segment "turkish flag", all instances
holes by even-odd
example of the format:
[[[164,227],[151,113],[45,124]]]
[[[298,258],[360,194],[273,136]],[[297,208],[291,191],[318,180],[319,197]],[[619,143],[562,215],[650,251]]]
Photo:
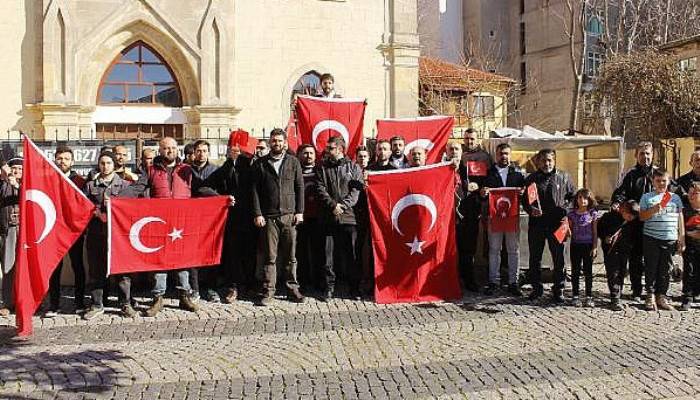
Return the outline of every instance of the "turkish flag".
[[[248,132],[241,129],[237,129],[236,131],[232,131],[229,138],[229,147],[236,146],[240,148],[242,152],[250,154],[255,154],[255,150],[258,143],[258,140],[255,138],[250,136]]]
[[[362,143],[363,135],[363,125],[365,106],[365,99],[320,98],[305,96],[298,96],[296,108],[297,120],[297,134],[302,143],[314,145],[318,153],[322,153],[330,136],[342,136],[347,145],[346,154],[354,154],[355,148]]]
[[[55,268],[84,230],[92,217],[95,206],[55,164],[46,157],[26,135],[23,140],[23,177],[20,192],[19,215],[19,228],[17,240],[14,291],[18,336],[27,336],[33,332],[32,317],[48,291],[49,280]]]
[[[292,112],[288,121],[287,126],[285,130],[287,135],[288,147],[291,151],[296,152],[299,145],[297,135],[296,120],[293,112]]]
[[[519,203],[518,201],[520,189],[511,187],[504,187],[489,189],[489,206],[490,228],[492,232],[517,232],[519,223]]]
[[[395,136],[400,136],[404,138],[405,142],[404,152],[407,156],[413,147],[420,146],[426,148],[427,152],[427,163],[431,164],[440,162],[448,140],[451,135],[454,122],[454,118],[450,116],[431,116],[429,117],[406,118],[392,119],[381,119],[377,120],[377,139],[382,139],[389,140]]]
[[[158,271],[215,265],[220,263],[224,228],[230,201],[226,195],[212,197],[188,199],[137,199],[117,198],[110,200],[108,210],[108,275],[147,271]]]
[[[375,257],[375,299],[379,303],[414,302],[443,300],[461,298],[457,265],[457,257],[455,237],[455,211],[454,206],[455,172],[453,164],[442,163],[429,166],[390,171],[369,172],[367,192],[369,208],[372,240]]]
[[[539,201],[538,192],[536,184],[533,181],[527,188],[527,192],[528,204],[532,205],[533,204],[538,201]]]
[[[660,204],[661,209],[665,209],[672,197],[671,193],[667,191],[666,191],[662,197]]]
[[[468,176],[472,176],[483,177],[488,175],[488,164],[483,161],[467,161],[467,172]]]
[[[554,237],[560,242],[558,243],[563,243],[566,239],[570,231],[569,223],[568,222],[568,218],[565,218],[561,223],[559,228],[554,232]]]

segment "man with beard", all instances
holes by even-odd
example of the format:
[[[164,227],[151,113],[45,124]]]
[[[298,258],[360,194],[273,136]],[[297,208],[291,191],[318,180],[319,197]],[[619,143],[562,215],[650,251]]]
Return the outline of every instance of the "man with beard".
[[[402,136],[395,136],[390,139],[391,152],[391,156],[389,162],[397,169],[404,168],[408,166],[409,162],[405,154],[404,155],[405,141]]]
[[[298,276],[300,284],[306,289],[318,286],[318,271],[320,271],[324,251],[323,236],[320,232],[322,226],[319,220],[319,202],[315,183],[316,173],[316,151],[313,145],[303,144],[297,150],[297,156],[300,160],[304,185],[304,223],[297,227],[298,240],[297,244],[298,266]]]

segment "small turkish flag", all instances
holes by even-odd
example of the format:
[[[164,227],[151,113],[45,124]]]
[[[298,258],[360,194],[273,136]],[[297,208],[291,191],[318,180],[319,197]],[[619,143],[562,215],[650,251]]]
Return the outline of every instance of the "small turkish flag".
[[[487,176],[488,172],[488,164],[483,161],[467,161],[467,172],[468,176],[473,176],[482,177]]]
[[[256,138],[250,136],[248,132],[241,129],[237,129],[236,131],[232,131],[229,138],[229,147],[235,146],[239,147],[241,151],[252,155],[255,153],[255,149],[258,142]]]
[[[49,280],[55,268],[84,230],[92,217],[95,206],[53,162],[49,161],[30,139],[25,136],[23,142],[24,159],[23,164],[23,179],[20,190],[19,228],[17,241],[14,291],[18,336],[27,336],[33,332],[32,317],[48,291]]]
[[[560,242],[558,243],[563,243],[565,241],[570,230],[568,220],[568,218],[565,218],[561,223],[560,227],[554,232],[554,237]]]
[[[405,141],[404,154],[408,155],[411,149],[417,146],[424,147],[427,151],[427,163],[431,164],[440,162],[448,140],[452,133],[452,129],[454,122],[454,118],[450,116],[432,116],[428,117],[407,118],[391,119],[377,119],[377,139],[382,139],[389,140],[395,136],[399,136],[403,137]]]
[[[220,263],[224,227],[227,217],[229,202],[227,195],[213,197],[189,199],[137,199],[117,198],[110,200],[108,210],[108,275],[147,271],[158,271],[215,265]]]
[[[532,205],[533,204],[539,201],[538,192],[536,184],[533,181],[527,188],[527,192],[528,204]]]
[[[672,197],[671,193],[667,191],[666,191],[662,197],[660,204],[661,209],[665,209]]]
[[[287,135],[288,147],[291,151],[296,152],[299,145],[298,141],[296,123],[294,112],[292,112],[288,121],[287,126],[285,130]]]
[[[518,230],[519,214],[519,204],[518,200],[520,189],[511,187],[503,187],[489,189],[489,206],[490,228],[492,232],[515,232]]]
[[[365,108],[365,99],[321,98],[305,96],[298,96],[296,108],[297,118],[297,134],[302,143],[314,145],[318,153],[323,152],[330,137],[335,136],[341,136],[347,145],[346,154],[354,154],[355,148],[362,143],[363,133],[363,124]]]
[[[375,258],[375,299],[379,303],[434,301],[461,298],[456,262],[454,193],[455,183],[455,169],[450,162],[423,167],[369,173],[367,191],[372,239]]]

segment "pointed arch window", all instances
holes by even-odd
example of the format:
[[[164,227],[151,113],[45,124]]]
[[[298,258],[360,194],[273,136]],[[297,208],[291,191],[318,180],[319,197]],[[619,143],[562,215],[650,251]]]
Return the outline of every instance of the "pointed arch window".
[[[103,77],[98,93],[98,105],[123,105],[127,104],[144,105],[158,105],[170,107],[182,107],[182,100],[179,86],[171,69],[159,54],[145,43],[139,41],[124,49],[114,61]]]

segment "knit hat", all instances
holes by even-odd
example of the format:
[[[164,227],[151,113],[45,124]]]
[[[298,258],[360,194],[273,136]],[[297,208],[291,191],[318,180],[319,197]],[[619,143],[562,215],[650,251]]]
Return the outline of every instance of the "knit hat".
[[[23,159],[19,157],[16,157],[9,160],[8,160],[7,164],[9,167],[18,166],[22,166],[23,162]]]

